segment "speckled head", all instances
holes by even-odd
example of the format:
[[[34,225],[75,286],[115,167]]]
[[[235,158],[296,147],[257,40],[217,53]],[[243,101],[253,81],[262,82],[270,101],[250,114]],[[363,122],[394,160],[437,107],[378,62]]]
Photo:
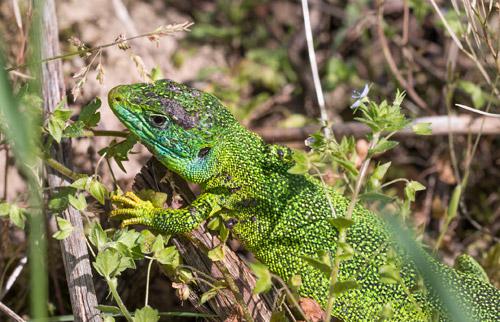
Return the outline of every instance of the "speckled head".
[[[204,182],[215,170],[215,159],[212,155],[213,149],[218,145],[218,140],[225,131],[238,123],[227,109],[212,95],[170,80],[160,80],[153,83],[141,83],[117,86],[110,91],[108,97],[109,104],[114,113],[129,130],[166,166],[192,182]]]

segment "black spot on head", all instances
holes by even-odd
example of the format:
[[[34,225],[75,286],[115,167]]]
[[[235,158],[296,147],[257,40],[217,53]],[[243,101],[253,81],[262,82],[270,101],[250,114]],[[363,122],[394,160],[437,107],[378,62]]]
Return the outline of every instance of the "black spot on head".
[[[284,154],[284,151],[280,149],[278,149],[277,152],[279,158],[283,158]]]
[[[174,122],[182,127],[187,130],[193,128],[198,124],[199,120],[198,115],[192,115],[188,114],[184,108],[177,101],[166,98],[160,98],[160,102],[164,110],[165,114],[169,115]]]

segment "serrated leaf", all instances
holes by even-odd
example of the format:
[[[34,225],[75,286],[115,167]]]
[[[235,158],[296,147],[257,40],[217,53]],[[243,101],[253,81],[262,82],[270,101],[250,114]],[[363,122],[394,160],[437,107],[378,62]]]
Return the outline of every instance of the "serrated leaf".
[[[351,290],[359,288],[359,287],[358,283],[354,280],[349,280],[345,281],[339,281],[334,284],[332,289],[333,293],[337,295],[348,291]]]
[[[343,217],[340,217],[336,218],[330,218],[329,217],[328,222],[332,225],[339,231],[350,227],[355,223],[351,220]]]
[[[74,195],[68,195],[68,200],[71,205],[76,209],[80,211],[86,210],[87,204],[85,197],[81,192],[79,195],[78,193],[76,198]]]
[[[173,269],[177,268],[180,264],[181,263],[180,259],[180,255],[178,251],[175,247],[176,246],[169,246],[159,251],[159,252],[155,253],[154,258],[159,262],[164,265],[166,265],[170,268]]]
[[[207,255],[213,261],[220,261],[224,259],[225,254],[223,245],[222,244],[210,250]]]
[[[112,249],[105,249],[97,254],[95,261],[93,264],[94,267],[99,274],[107,279],[114,277],[114,272],[119,268],[120,262],[120,255],[116,250]]]
[[[271,274],[268,269],[264,264],[257,262],[253,263],[249,263],[249,265],[255,275],[256,275],[257,279],[254,289],[251,291],[255,294],[258,294],[269,291],[271,289],[272,285]]]
[[[99,108],[101,105],[101,100],[98,98],[96,98],[82,108],[82,110],[79,116],[78,120],[84,123],[86,127],[90,128],[96,126],[98,123],[100,119],[100,112],[95,113]]]
[[[159,321],[160,317],[158,311],[149,306],[146,306],[141,309],[136,310],[134,316],[134,322],[155,322]]]
[[[74,228],[71,223],[71,222],[61,217],[56,217],[56,221],[59,228],[59,230],[52,235],[52,237],[58,240],[62,240],[68,237],[73,232]]]
[[[104,205],[105,201],[105,200],[108,196],[108,191],[104,185],[98,181],[94,179],[93,179],[90,184],[88,191],[100,204]]]

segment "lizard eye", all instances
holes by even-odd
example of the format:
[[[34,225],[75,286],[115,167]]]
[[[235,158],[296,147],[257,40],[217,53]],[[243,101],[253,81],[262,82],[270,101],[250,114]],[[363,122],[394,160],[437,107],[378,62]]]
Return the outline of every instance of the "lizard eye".
[[[149,119],[151,124],[155,127],[162,129],[164,129],[167,123],[167,119],[165,116],[157,114],[152,114]]]

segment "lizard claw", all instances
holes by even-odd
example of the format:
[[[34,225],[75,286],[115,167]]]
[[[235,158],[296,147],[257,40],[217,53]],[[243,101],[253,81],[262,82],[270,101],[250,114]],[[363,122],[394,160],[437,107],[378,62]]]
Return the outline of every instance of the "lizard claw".
[[[139,224],[149,226],[152,224],[152,220],[157,208],[155,208],[151,202],[143,200],[136,195],[132,192],[127,192],[123,195],[115,195],[111,197],[111,202],[119,207],[112,210],[110,214],[110,218],[117,217],[123,217],[121,216],[131,217],[131,218],[123,220],[121,226],[123,228],[127,226],[132,225]]]

